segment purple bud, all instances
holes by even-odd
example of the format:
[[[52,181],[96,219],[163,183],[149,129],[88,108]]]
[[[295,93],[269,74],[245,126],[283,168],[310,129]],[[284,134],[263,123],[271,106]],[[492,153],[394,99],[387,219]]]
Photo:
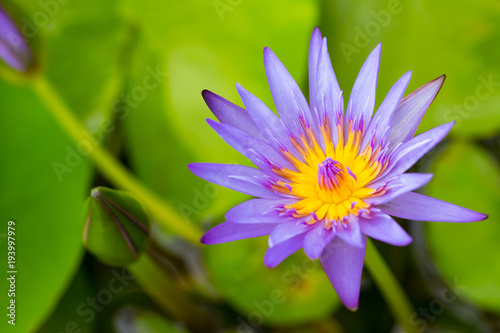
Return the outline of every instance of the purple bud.
[[[14,21],[0,3],[0,57],[8,66],[20,72],[28,72],[34,64],[34,59],[32,51],[27,41]]]

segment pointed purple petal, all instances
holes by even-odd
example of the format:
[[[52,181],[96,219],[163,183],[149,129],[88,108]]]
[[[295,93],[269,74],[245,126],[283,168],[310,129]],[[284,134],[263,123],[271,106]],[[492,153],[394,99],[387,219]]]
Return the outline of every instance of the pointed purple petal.
[[[310,111],[309,106],[302,92],[293,78],[272,50],[266,47],[264,50],[264,64],[269,85],[278,114],[288,128],[296,134],[297,121],[300,114],[299,110],[300,108],[310,124],[315,124]]]
[[[264,138],[258,127],[255,124],[246,110],[228,101],[222,97],[207,90],[203,90],[202,95],[207,105],[212,112],[221,123],[224,123],[237,128],[247,133],[251,136],[257,138],[262,139]]]
[[[227,221],[238,223],[276,223],[289,222],[296,219],[290,216],[282,216],[279,211],[283,209],[284,205],[296,203],[299,199],[289,199],[281,198],[279,199],[252,199],[244,202],[232,208],[226,213],[225,217]]]
[[[317,90],[317,66],[321,49],[322,43],[322,36],[319,28],[317,26],[313,31],[310,42],[309,49],[308,61],[309,79],[309,95],[311,110],[313,110],[318,107],[316,102]]]
[[[316,102],[315,104],[320,112],[321,108],[325,108],[328,115],[331,120],[336,119],[337,114],[342,111],[339,109],[340,101],[341,91],[332,66],[330,57],[328,52],[326,38],[324,38],[320,52],[317,68],[317,93],[314,97]],[[319,112],[320,116],[323,113]]]
[[[384,214],[380,214],[372,218],[360,218],[360,227],[362,232],[368,236],[386,243],[397,246],[405,246],[411,243],[412,239],[404,229],[395,221],[389,216]]]
[[[292,238],[298,235],[300,235],[312,230],[313,227],[301,221],[297,222],[296,220],[291,222],[283,223],[276,226],[276,227],[271,234],[269,238],[269,247],[271,248],[275,247],[281,243],[283,243]]]
[[[338,136],[336,122],[339,119],[343,116],[343,102],[342,93],[338,84],[331,62],[327,47],[326,37],[324,38],[320,53],[319,60],[317,66],[317,84],[316,95],[311,97],[311,101],[314,101],[315,105],[314,110],[318,124],[323,124],[326,117],[330,122],[330,128],[333,144],[336,145],[338,141]],[[318,132],[318,136],[322,139],[322,136]]]
[[[330,243],[335,236],[335,233],[332,228],[328,229],[325,228],[323,223],[318,222],[315,227],[306,234],[303,247],[306,254],[310,259],[314,260],[319,258],[324,249],[328,243]]]
[[[281,147],[285,147],[292,152],[297,153],[291,144],[289,137],[291,133],[279,117],[276,116],[262,101],[246,90],[241,85],[237,84],[236,85],[237,90],[248,112],[255,123],[261,130],[262,133],[266,139],[266,141],[276,149]]]
[[[197,176],[208,181],[228,188],[240,192],[253,196],[267,198],[276,198],[281,196],[274,192],[269,189],[269,184],[266,180],[266,174],[257,169],[245,166],[225,164],[203,163],[194,163],[187,166]]]
[[[486,214],[479,213],[441,200],[417,193],[409,192],[398,197],[388,203],[376,207],[388,214],[397,217],[413,220],[425,221],[448,222],[472,222],[484,220],[488,217]]]
[[[270,162],[274,165],[280,168],[285,167],[294,171],[295,167],[291,164],[285,158],[266,142],[251,136],[239,129],[225,124],[219,123],[210,119],[207,119],[208,124],[219,134],[223,140],[246,157],[262,170],[268,172],[272,172]]]
[[[373,113],[375,103],[376,89],[381,53],[381,44],[378,44],[365,61],[357,77],[350,95],[347,111],[347,120],[351,120],[355,117],[359,115],[366,127],[368,125]]]
[[[365,246],[361,248],[349,245],[340,239],[336,237],[328,244],[320,257],[320,261],[324,269],[340,299],[346,307],[353,311],[358,308],[358,304],[362,271],[366,247],[366,238],[364,235],[363,240]]]
[[[391,181],[387,188],[387,192],[379,197],[367,198],[366,202],[374,205],[378,205],[386,203],[403,194],[409,192],[413,191],[423,186],[429,182],[432,178],[434,174],[412,173],[407,173],[399,175],[396,180]],[[377,188],[383,184],[376,184],[373,188]]]
[[[443,75],[419,88],[404,98],[394,113],[391,124],[391,131],[389,137],[389,141],[393,147],[398,143],[407,141],[413,137],[425,113],[435,98],[445,80],[446,76]]]
[[[269,247],[265,254],[264,259],[264,264],[269,268],[274,268],[289,256],[300,249],[302,247],[305,234],[303,233],[289,239],[273,247]]]
[[[341,91],[333,68],[327,46],[327,42],[326,38],[324,38],[321,46],[319,58],[317,66],[317,77],[318,91],[319,95],[324,94],[334,94],[333,98],[338,99]],[[333,105],[337,106],[338,102],[334,100]]]
[[[361,231],[359,225],[359,217],[350,214],[347,223],[339,223],[336,229],[336,236],[340,238],[345,242],[353,246],[358,247],[364,247],[365,245]]]
[[[393,114],[399,105],[410,80],[412,72],[411,71],[406,73],[393,85],[371,121],[361,146],[361,151],[374,135],[375,135],[378,143],[382,139],[381,135],[383,134],[385,129],[390,126]]]
[[[449,133],[455,122],[449,122],[451,123],[444,124],[425,132],[399,146],[394,152],[394,155],[391,159],[389,167],[383,176],[386,179],[402,173],[406,171],[418,161],[422,157],[434,147]]]
[[[276,225],[271,224],[240,224],[228,222],[223,222],[208,231],[202,236],[201,243],[209,245],[229,242],[243,239],[269,235]]]

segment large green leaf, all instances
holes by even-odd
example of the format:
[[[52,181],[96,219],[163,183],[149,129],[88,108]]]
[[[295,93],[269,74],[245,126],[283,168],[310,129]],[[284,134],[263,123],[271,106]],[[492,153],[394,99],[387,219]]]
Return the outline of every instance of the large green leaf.
[[[333,312],[341,304],[318,260],[313,261],[308,258],[300,251],[289,258],[275,268],[271,269],[266,268],[263,262],[264,253],[267,246],[266,237],[262,237],[206,247],[206,261],[213,282],[226,300],[243,314],[238,321],[243,329],[246,325],[259,327],[262,323],[284,325],[293,325],[323,319]]]
[[[15,299],[17,307],[16,332],[31,332],[54,308],[79,264],[83,248],[81,242],[82,223],[80,217],[82,207],[89,179],[89,165],[80,157],[69,157],[68,149],[74,151],[75,147],[63,133],[50,117],[47,111],[29,89],[11,86],[0,80],[0,89],[2,93],[0,119],[0,131],[3,136],[0,152],[2,163],[0,175],[0,218],[1,224],[0,234],[7,234],[7,222],[12,219],[15,223],[16,263],[17,273]],[[54,161],[63,164],[72,171],[63,175],[60,182],[53,168]],[[8,286],[6,278],[1,281],[1,304],[8,304],[7,294]],[[6,261],[7,241],[5,237],[1,239],[2,252]],[[10,327],[4,317],[0,325],[0,331],[7,332],[6,327]]]
[[[435,176],[429,187],[429,195],[472,209],[489,214],[489,218],[484,221],[473,223],[430,223],[426,226],[430,247],[433,257],[447,280],[452,282],[456,279],[459,285],[465,286],[463,293],[469,299],[490,310],[500,312],[500,261],[498,260],[500,231],[500,174],[497,163],[485,152],[473,144],[454,143],[443,154],[439,156],[433,169]]]
[[[359,69],[368,54],[379,42],[383,43],[377,102],[379,104],[393,83],[405,72],[413,69],[413,76],[407,93],[443,74],[448,75],[444,87],[424,119],[419,131],[424,131],[443,123],[455,120],[457,124],[451,133],[456,134],[486,137],[496,132],[500,124],[500,117],[497,111],[500,103],[500,67],[497,62],[500,55],[500,45],[498,41],[500,34],[500,8],[495,0],[483,0],[472,2],[462,1],[458,6],[456,1],[412,1],[386,0],[335,1],[323,0],[322,25],[324,34],[328,37],[335,70],[346,100]]]

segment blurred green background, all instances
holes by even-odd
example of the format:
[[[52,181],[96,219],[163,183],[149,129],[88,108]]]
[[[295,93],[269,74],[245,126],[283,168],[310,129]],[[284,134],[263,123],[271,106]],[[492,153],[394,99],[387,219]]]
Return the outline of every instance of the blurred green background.
[[[414,70],[408,92],[445,73],[446,83],[421,123],[420,132],[453,120],[458,123],[447,138],[412,169],[436,174],[424,193],[491,215],[486,221],[470,224],[401,222],[414,238],[414,243],[403,249],[376,243],[412,301],[417,313],[407,320],[420,332],[500,332],[500,84],[500,3],[496,0],[461,1],[335,0],[200,0],[168,1],[106,0],[1,1],[18,23],[34,49],[39,67],[38,75],[44,76],[98,140],[146,185],[177,210],[186,223],[205,230],[222,221],[225,210],[246,199],[245,195],[210,185],[191,174],[185,165],[192,162],[248,163],[221,140],[204,121],[212,116],[199,94],[206,88],[242,106],[233,84],[237,82],[272,106],[262,61],[262,48],[269,45],[302,87],[307,92],[307,49],[312,28],[319,25],[327,41],[339,84],[347,97],[362,63],[374,46],[383,41],[377,106],[392,85],[405,71]],[[0,332],[355,332],[397,332],[392,315],[368,273],[363,275],[360,308],[355,314],[342,307],[318,262],[307,261],[301,250],[272,271],[261,263],[267,240],[262,238],[196,249],[155,227],[151,253],[128,272],[101,264],[83,250],[81,210],[92,186],[111,186],[86,157],[75,153],[78,147],[56,123],[29,82],[0,63],[0,157],[0,240],[2,267],[7,263],[7,221],[16,221],[17,305],[16,327],[9,325],[3,312]],[[6,314],[8,281],[4,278],[0,284],[1,306]],[[111,120],[114,129],[103,131]]]

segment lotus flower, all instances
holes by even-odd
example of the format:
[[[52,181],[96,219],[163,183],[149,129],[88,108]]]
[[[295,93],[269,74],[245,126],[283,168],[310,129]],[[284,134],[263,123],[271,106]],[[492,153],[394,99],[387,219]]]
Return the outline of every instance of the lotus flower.
[[[420,221],[469,222],[486,219],[486,215],[414,192],[431,180],[432,174],[404,173],[448,134],[454,123],[444,124],[414,137],[419,123],[443,84],[444,75],[430,82],[403,98],[412,73],[405,73],[392,87],[373,116],[381,50],[381,44],[376,46],[363,65],[355,81],[345,112],[343,97],[330,61],[326,40],[317,27],[312,34],[309,52],[309,104],[285,67],[269,48],[264,49],[265,68],[271,92],[279,117],[259,99],[237,84],[237,89],[245,107],[241,108],[211,92],[204,91],[203,96],[208,106],[220,122],[207,119],[208,123],[225,141],[255,164],[256,168],[246,166],[202,163],[189,164],[190,171],[205,180],[255,197],[230,209],[225,216],[227,221],[212,228],[200,240],[205,244],[214,244],[261,236],[269,235],[269,247],[264,257],[265,266],[273,268],[302,247],[310,259],[319,259],[341,301],[351,310],[357,309],[367,236],[397,246],[406,246],[413,240],[391,216]]]

